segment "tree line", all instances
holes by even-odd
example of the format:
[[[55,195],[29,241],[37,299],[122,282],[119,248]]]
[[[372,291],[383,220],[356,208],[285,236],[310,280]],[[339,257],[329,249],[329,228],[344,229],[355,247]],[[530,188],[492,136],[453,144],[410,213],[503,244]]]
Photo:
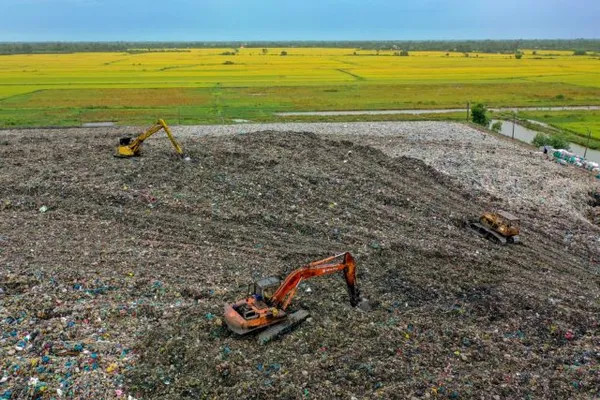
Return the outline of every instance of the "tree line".
[[[495,53],[515,53],[520,49],[589,51],[600,52],[600,39],[541,39],[539,40],[476,40],[454,41],[396,41],[392,40],[380,41],[248,41],[223,42],[191,41],[169,42],[132,42],[128,41],[110,42],[0,42],[0,54],[33,54],[56,53],[91,52],[125,52],[133,50],[144,49],[148,51],[165,49],[220,48],[239,48],[243,47],[254,48],[285,47],[285,48],[306,47],[352,48],[359,50],[393,50],[416,51],[453,51],[467,53],[472,52]]]

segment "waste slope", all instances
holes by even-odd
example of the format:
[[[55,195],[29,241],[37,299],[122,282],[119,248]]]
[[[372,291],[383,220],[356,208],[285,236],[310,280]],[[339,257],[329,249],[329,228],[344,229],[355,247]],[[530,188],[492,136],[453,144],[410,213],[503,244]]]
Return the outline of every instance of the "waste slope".
[[[74,395],[112,397],[175,398],[403,398],[418,396],[523,398],[532,397],[587,398],[598,395],[599,279],[589,264],[590,254],[563,243],[564,232],[575,227],[556,223],[549,229],[536,228],[532,214],[523,230],[523,245],[498,247],[465,229],[465,221],[490,207],[504,205],[495,197],[475,194],[414,158],[391,158],[380,151],[346,141],[330,141],[308,133],[266,132],[228,137],[188,138],[184,145],[195,161],[188,164],[173,157],[165,139],[145,144],[145,156],[131,161],[111,158],[113,137],[92,129],[33,136],[5,135],[6,145],[0,147],[1,245],[2,332],[17,332],[2,338],[2,367],[9,377],[3,384],[19,395],[36,389],[40,381]],[[302,283],[291,307],[309,310],[311,318],[281,340],[260,347],[253,337],[240,338],[227,331],[221,318],[223,304],[245,295],[248,282],[268,275],[284,275],[304,263],[347,250],[356,255],[360,290],[375,306],[368,314],[350,307],[342,276],[321,277]],[[22,350],[15,350],[25,333],[38,331]],[[38,364],[45,354],[51,371],[37,369]]]

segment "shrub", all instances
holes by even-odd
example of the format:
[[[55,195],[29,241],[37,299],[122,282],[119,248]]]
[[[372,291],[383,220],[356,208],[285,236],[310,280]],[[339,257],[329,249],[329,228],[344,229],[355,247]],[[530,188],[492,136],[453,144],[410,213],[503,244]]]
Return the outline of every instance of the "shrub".
[[[570,143],[563,136],[555,135],[551,135],[550,138],[549,145],[553,147],[553,148],[570,150]]]
[[[573,53],[574,56],[584,56],[588,53],[584,50],[575,50]]]
[[[532,55],[537,55],[537,51],[534,50],[532,53]]]
[[[549,144],[549,137],[546,135],[540,132],[538,132],[535,136],[532,142],[533,145],[538,148]]]
[[[229,60],[227,61],[226,61],[222,64],[227,65],[234,65],[234,62]]]
[[[283,56],[287,56],[288,52],[287,54],[287,51],[283,50],[285,51],[281,51],[280,55]]]
[[[491,126],[491,130],[495,132],[500,132],[502,128],[502,122],[500,121],[495,121]]]
[[[515,58],[517,59],[521,59],[523,57],[522,53],[515,53]]]
[[[570,146],[569,142],[562,136],[558,135],[547,135],[542,132],[537,133],[532,142],[533,145],[537,147],[550,146],[556,149],[564,149],[569,150]]]
[[[472,107],[472,121],[477,124],[484,126],[487,126],[489,121],[487,116],[486,113],[487,109],[486,108],[483,104],[479,103]]]

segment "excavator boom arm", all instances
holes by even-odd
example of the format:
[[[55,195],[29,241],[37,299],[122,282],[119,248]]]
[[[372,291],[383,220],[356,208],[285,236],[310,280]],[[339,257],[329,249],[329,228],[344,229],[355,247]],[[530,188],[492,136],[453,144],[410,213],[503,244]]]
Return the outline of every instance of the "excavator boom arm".
[[[183,155],[183,150],[182,148],[173,135],[170,129],[164,120],[160,119],[158,122],[162,127],[165,131],[176,152],[180,155]]]
[[[354,259],[350,253],[346,252],[341,254],[317,261],[311,263],[294,271],[286,277],[284,281],[270,299],[272,305],[285,310],[295,294],[298,286],[302,280],[327,274],[331,274],[340,271],[344,271],[344,273],[350,296],[350,301],[353,306],[357,306],[360,297],[358,289],[356,285],[355,267],[355,263]],[[343,261],[336,263],[332,262],[341,259],[343,256]]]
[[[147,130],[141,134],[136,137],[129,146],[130,146],[133,151],[136,152],[139,147],[143,142],[155,133],[163,129],[161,125],[157,123]]]

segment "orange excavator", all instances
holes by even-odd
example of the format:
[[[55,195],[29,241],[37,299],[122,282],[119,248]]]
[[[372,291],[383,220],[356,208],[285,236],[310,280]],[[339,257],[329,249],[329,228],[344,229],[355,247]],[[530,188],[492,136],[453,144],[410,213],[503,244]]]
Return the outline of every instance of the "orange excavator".
[[[264,278],[251,285],[248,297],[231,304],[225,304],[224,318],[230,330],[241,335],[269,327],[259,335],[259,343],[265,343],[289,331],[307,318],[309,314],[304,310],[300,310],[293,313],[287,313],[286,309],[294,296],[301,281],[309,278],[343,271],[347,285],[351,305],[355,307],[360,305],[363,310],[369,306],[361,298],[357,285],[355,272],[356,268],[355,259],[347,252],[317,261],[312,262],[290,273],[281,284],[277,277]]]

